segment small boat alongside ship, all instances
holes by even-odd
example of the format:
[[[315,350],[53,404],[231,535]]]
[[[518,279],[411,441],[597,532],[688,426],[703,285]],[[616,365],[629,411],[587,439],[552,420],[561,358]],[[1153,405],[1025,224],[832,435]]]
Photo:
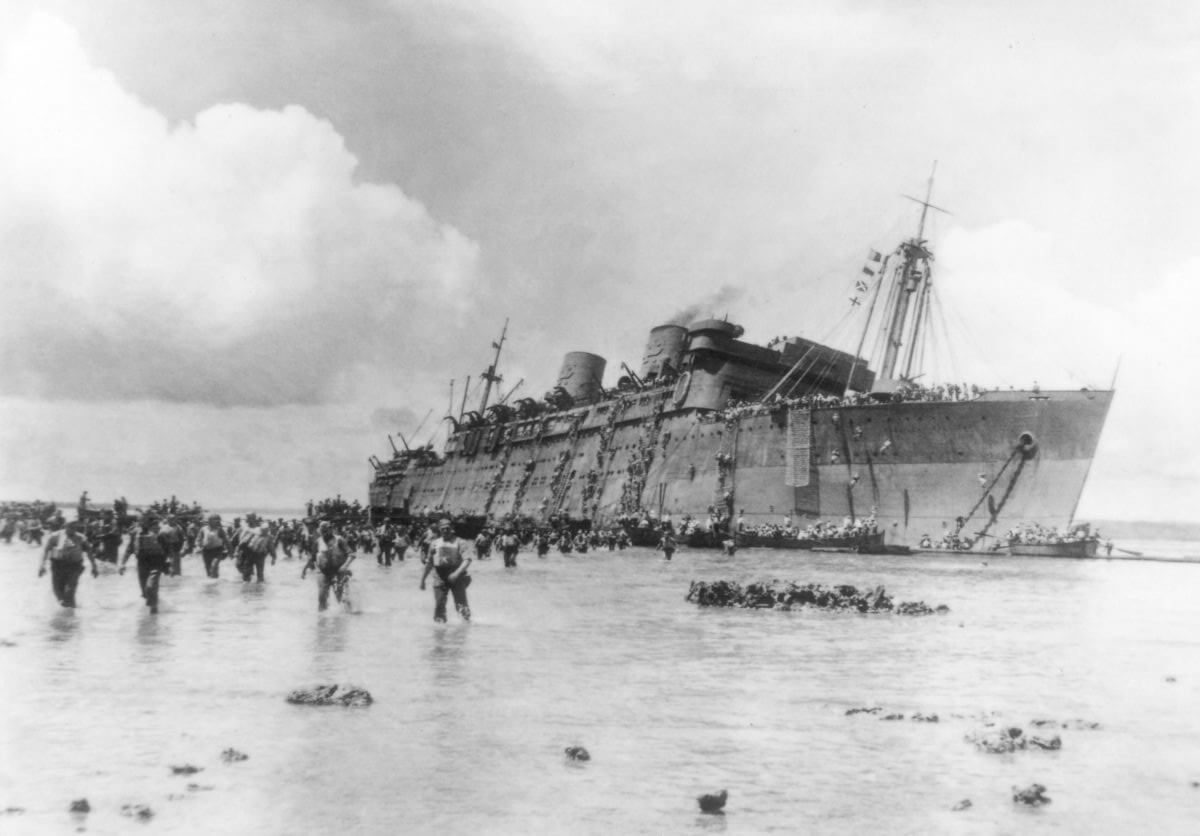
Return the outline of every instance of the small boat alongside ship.
[[[885,537],[881,531],[867,534],[854,534],[839,536],[811,537],[801,537],[766,535],[751,533],[739,534],[739,546],[749,548],[756,547],[789,550],[810,550],[822,548],[835,548],[853,550],[868,550],[882,545]]]
[[[1005,548],[1010,556],[1036,557],[1081,558],[1094,558],[1099,550],[1099,539],[1086,539],[1057,542],[1029,543],[1011,543]]]
[[[733,534],[717,529],[695,528],[676,535],[678,541],[693,549],[724,549],[731,538],[736,549],[757,548],[783,550],[802,550],[806,551],[824,549],[870,553],[882,553],[884,534],[880,531],[844,533],[835,533],[819,536],[794,536],[779,531],[768,533],[753,531],[739,531]],[[656,526],[629,523],[621,526],[633,546],[657,547],[663,535],[663,528]]]

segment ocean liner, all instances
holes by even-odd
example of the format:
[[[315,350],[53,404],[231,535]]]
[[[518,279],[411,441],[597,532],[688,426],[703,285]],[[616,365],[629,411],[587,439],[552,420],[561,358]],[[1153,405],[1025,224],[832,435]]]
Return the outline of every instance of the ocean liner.
[[[478,409],[449,416],[445,448],[395,449],[390,460],[371,459],[370,509],[377,519],[442,514],[488,519],[568,520],[577,525],[607,525],[638,517],[696,518],[720,527],[735,519],[748,525],[872,518],[888,544],[916,546],[923,538],[948,536],[983,548],[1010,527],[1033,523],[1065,530],[1071,525],[1114,392],[1092,390],[980,390],[976,386],[918,386],[930,316],[933,258],[924,230],[930,194],[925,195],[917,232],[886,256],[872,251],[858,288],[867,322],[854,353],[801,338],[781,338],[762,346],[742,340],[743,328],[722,318],[652,327],[639,371],[625,367],[614,389],[604,389],[605,358],[579,350],[566,353],[555,385],[543,398],[489,399],[504,336],[497,343]],[[871,361],[861,356],[869,340]]]

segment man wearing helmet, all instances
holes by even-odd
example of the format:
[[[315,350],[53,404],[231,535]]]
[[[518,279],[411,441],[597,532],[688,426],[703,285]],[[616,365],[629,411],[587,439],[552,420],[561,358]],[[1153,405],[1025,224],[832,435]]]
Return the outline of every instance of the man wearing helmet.
[[[158,594],[160,577],[167,567],[167,549],[158,530],[156,514],[148,511],[142,517],[131,533],[130,541],[119,566],[119,574],[124,574],[126,564],[131,556],[136,556],[137,560],[138,577],[141,593],[152,614],[158,613]]]

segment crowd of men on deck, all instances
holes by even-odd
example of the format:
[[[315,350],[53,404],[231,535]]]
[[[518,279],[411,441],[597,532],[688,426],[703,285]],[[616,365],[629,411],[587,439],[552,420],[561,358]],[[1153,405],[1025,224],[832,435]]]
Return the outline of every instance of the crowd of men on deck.
[[[737,529],[740,533],[751,534],[768,539],[829,540],[850,539],[875,535],[880,531],[874,514],[866,517],[858,518],[845,517],[841,522],[819,520],[809,525],[801,527],[794,524],[789,516],[785,516],[780,523],[762,523],[752,526],[747,524],[743,516],[739,517]]]
[[[1099,543],[1103,541],[1107,553],[1111,554],[1113,547],[1112,540],[1105,540],[1098,530],[1092,530],[1090,523],[1078,523],[1063,533],[1053,526],[1046,526],[1034,523],[1011,527],[1003,536],[992,538],[990,549],[996,551],[1010,545],[1025,544],[1035,545],[1092,541]],[[924,533],[919,542],[919,548],[932,550],[963,551],[970,550],[979,538],[963,534],[961,521],[954,529],[944,532],[938,539]]]
[[[357,499],[347,503],[340,494],[335,497],[315,501],[310,499],[306,504],[307,518],[315,518],[335,520],[358,524],[368,522],[369,514]]]
[[[776,394],[763,401],[731,400],[725,408],[707,413],[701,416],[700,420],[709,423],[735,420],[742,418],[773,413],[786,409],[829,409],[841,407],[877,405],[881,403],[964,401],[977,399],[985,391],[975,384],[957,383],[924,386],[914,383],[906,383],[885,397],[857,392],[850,392],[843,396],[820,394],[808,394],[800,396],[788,396]]]
[[[1057,527],[1038,524],[1026,524],[1014,527],[1008,530],[1002,539],[1006,544],[1043,544],[1066,543],[1085,541],[1091,541],[1100,542],[1103,538],[1098,529],[1094,531],[1089,523],[1078,523],[1065,532],[1059,531]]]

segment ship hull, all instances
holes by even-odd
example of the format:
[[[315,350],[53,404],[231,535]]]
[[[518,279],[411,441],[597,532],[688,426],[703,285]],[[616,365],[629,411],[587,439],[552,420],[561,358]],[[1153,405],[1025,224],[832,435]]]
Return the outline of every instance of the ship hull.
[[[989,392],[974,400],[882,403],[816,408],[747,409],[728,413],[673,408],[672,393],[647,392],[530,421],[491,426],[456,435],[443,456],[378,474],[370,488],[370,505],[377,515],[452,513],[502,518],[510,514],[544,521],[557,514],[605,525],[633,513],[671,514],[672,520],[743,517],[749,526],[781,523],[786,515],[798,528],[817,520],[861,519],[873,515],[886,543],[914,546],[923,538],[958,531],[985,546],[1010,528],[1030,522],[1064,529],[1074,518],[1113,392]]]

